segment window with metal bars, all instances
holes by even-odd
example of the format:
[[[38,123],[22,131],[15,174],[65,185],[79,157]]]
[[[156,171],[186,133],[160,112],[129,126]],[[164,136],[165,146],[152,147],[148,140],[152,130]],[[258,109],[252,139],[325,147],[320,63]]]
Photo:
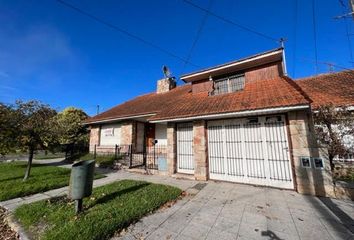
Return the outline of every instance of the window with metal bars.
[[[245,75],[243,74],[238,74],[240,75],[235,75],[228,77],[220,79],[215,80],[214,85],[214,90],[212,93],[212,95],[217,95],[226,93],[230,93],[238,91],[243,90],[243,89],[245,85]]]

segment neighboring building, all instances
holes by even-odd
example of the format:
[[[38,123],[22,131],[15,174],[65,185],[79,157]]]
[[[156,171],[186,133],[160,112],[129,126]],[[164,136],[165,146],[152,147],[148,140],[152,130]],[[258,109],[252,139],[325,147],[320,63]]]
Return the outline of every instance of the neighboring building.
[[[342,71],[342,72],[323,74],[317,76],[309,77],[297,80],[296,79],[296,83],[306,92],[313,102],[311,104],[312,110],[315,111],[321,106],[326,105],[332,105],[338,107],[346,107],[350,111],[354,111],[354,71]],[[354,139],[352,135],[343,136],[343,143],[346,148],[348,152],[343,156],[337,156],[336,159],[345,162],[354,162]]]
[[[145,164],[149,166],[151,159],[146,159],[146,154],[153,148],[161,149],[156,154],[162,158],[154,158],[152,166],[173,176],[192,176],[197,180],[218,180],[252,184],[297,190],[302,193],[324,195],[333,190],[326,153],[318,148],[313,135],[313,125],[310,105],[322,103],[321,97],[314,101],[310,95],[318,96],[305,88],[310,81],[301,80],[301,85],[284,75],[283,49],[276,49],[271,51],[184,75],[180,78],[187,84],[177,87],[174,78],[158,80],[156,92],[137,97],[87,120],[86,124],[90,126],[90,152],[114,152],[117,144],[122,151],[130,151],[133,156],[144,153]],[[348,101],[354,103],[353,95],[349,95]],[[353,83],[352,71],[350,72],[349,83]],[[353,84],[349,85],[353,91]]]

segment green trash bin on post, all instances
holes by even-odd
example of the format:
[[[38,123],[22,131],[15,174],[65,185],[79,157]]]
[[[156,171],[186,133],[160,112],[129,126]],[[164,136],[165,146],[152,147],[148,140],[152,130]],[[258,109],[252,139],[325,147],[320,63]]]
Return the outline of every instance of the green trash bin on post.
[[[76,211],[76,213],[79,213],[82,209],[82,199],[91,195],[92,193],[92,189],[94,176],[95,164],[95,160],[88,160],[86,161],[81,161],[73,164],[72,167],[70,181],[70,185],[69,196],[71,199],[76,201],[75,207]]]

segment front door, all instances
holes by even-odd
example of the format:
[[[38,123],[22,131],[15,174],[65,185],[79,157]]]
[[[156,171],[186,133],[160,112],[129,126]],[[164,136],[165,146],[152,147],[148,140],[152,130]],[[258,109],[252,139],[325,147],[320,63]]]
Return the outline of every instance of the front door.
[[[146,147],[152,147],[154,145],[155,135],[155,124],[151,123],[146,123],[145,130],[146,128],[146,133],[145,137],[146,141]]]
[[[193,124],[191,123],[181,123],[177,124],[177,172],[182,173],[190,174],[194,174],[194,165],[193,144]]]

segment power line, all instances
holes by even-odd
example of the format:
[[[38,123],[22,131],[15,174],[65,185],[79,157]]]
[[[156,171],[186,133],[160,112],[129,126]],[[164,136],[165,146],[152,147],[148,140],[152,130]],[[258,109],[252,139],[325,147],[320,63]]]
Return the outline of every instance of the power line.
[[[186,3],[190,5],[215,17],[227,23],[237,27],[244,30],[252,33],[264,38],[272,41],[279,42],[279,40],[270,36],[257,31],[250,28],[234,21],[226,18],[200,6],[188,0],[182,0]]]
[[[351,36],[349,32],[348,21],[348,19],[346,18],[344,18],[345,24],[346,36],[348,44],[349,51],[350,55],[350,60],[353,66],[353,54],[351,41],[350,36]],[[345,14],[345,13],[347,9],[347,7],[342,0],[339,0],[339,2],[343,9],[342,13]],[[341,18],[336,18],[339,19]]]
[[[189,61],[195,48],[198,41],[200,37],[204,27],[208,18],[209,14],[208,12],[205,12],[205,15],[203,17],[201,22],[200,23],[196,36],[194,40],[187,56],[186,60]],[[209,10],[211,8],[213,0],[209,0],[208,9]],[[184,68],[186,64],[185,62],[184,66]]]
[[[350,71],[353,71],[353,69],[350,69],[336,64],[331,62],[320,61],[306,58],[296,58],[301,61],[305,61],[314,63],[319,64],[323,64],[331,67],[335,67],[339,69]]]
[[[315,0],[312,0],[312,7],[313,29],[314,44],[315,52],[315,72],[317,75],[318,71],[318,60],[317,43],[317,39],[316,24],[315,7]]]
[[[98,17],[67,2],[62,0],[57,0],[59,3],[75,11],[92,19],[97,22],[102,24],[110,28],[128,36],[147,45],[160,51],[187,64],[189,64],[193,66],[198,67],[200,67],[175,54],[153,43],[146,40],[145,39],[130,32],[113,24]]]

